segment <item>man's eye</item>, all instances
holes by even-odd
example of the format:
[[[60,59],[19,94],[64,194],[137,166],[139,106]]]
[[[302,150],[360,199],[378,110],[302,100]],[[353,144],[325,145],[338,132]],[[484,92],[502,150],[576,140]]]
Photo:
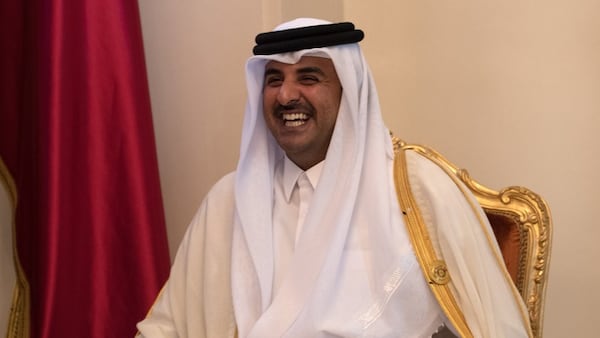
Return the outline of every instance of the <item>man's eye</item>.
[[[313,76],[304,76],[300,78],[300,82],[303,84],[314,84],[320,81],[319,80],[317,77]]]
[[[265,84],[268,86],[277,86],[281,85],[282,81],[282,79],[278,77],[269,77],[265,80]]]

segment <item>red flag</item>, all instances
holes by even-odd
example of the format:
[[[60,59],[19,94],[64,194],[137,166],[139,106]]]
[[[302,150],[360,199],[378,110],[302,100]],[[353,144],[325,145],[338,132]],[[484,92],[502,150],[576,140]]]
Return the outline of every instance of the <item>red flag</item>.
[[[21,330],[19,323],[28,325],[32,337],[54,338],[85,337],[131,337],[136,333],[135,323],[142,319],[168,275],[169,260],[144,59],[138,6],[137,1],[119,0],[85,0],[81,1],[41,0],[36,1],[10,0],[0,3],[0,156],[15,183],[17,194],[15,225],[18,258],[29,286],[29,310],[13,312],[13,329]]]

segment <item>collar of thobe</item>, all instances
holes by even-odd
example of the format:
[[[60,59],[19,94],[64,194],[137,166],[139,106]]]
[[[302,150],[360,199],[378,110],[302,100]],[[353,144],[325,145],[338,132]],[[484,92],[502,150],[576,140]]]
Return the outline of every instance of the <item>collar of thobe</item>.
[[[315,189],[319,181],[323,167],[324,161],[322,161],[305,171],[300,168],[294,163],[286,156],[284,157],[283,174],[283,184],[284,194],[286,202],[290,202],[291,196],[297,181],[300,175],[304,172],[308,179],[313,189]]]

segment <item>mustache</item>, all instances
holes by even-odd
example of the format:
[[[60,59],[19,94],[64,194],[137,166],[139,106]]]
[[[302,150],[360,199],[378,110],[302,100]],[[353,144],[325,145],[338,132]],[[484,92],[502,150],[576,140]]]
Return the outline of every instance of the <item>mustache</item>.
[[[281,115],[285,112],[292,111],[302,112],[310,115],[314,115],[315,110],[313,106],[309,103],[307,102],[294,101],[286,104],[285,105],[279,104],[275,107],[274,111],[277,115]]]

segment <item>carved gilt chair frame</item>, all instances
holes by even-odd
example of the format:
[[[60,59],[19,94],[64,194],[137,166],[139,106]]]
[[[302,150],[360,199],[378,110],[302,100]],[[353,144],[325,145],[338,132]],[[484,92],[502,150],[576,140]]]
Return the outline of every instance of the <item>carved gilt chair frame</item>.
[[[467,170],[459,168],[433,149],[420,145],[402,144],[403,148],[425,153],[435,158],[447,169],[455,174],[472,192],[482,207],[492,226],[502,253],[508,271],[526,305],[534,337],[542,337],[542,327],[544,311],[544,301],[547,283],[552,236],[552,225],[550,211],[547,204],[542,197],[527,188],[520,186],[510,186],[498,191],[489,188],[471,178]]]

